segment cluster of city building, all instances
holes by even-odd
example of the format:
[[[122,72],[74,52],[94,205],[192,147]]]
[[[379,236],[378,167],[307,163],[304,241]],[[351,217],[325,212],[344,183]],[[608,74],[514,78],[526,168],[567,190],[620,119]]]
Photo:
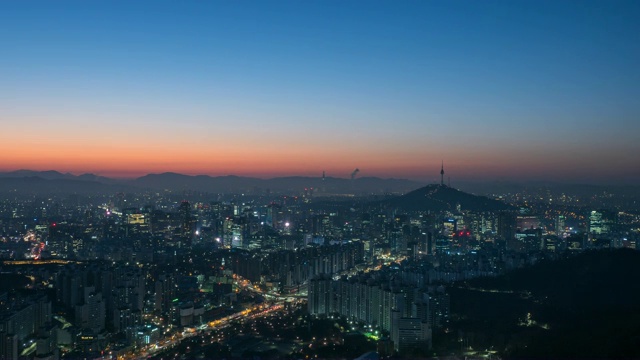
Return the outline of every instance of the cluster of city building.
[[[448,284],[480,276],[493,276],[562,252],[576,252],[592,248],[634,247],[640,233],[640,215],[623,209],[590,209],[577,204],[515,203],[512,210],[470,212],[454,204],[449,211],[406,211],[363,198],[321,198],[307,192],[294,196],[229,196],[207,201],[208,194],[155,193],[57,197],[11,196],[0,202],[0,244],[1,272],[23,278],[25,284],[0,288],[0,358],[54,359],[81,354],[96,358],[127,356],[160,342],[269,301],[280,301],[288,296],[308,299],[308,312],[317,317],[342,316],[379,334],[380,341],[399,354],[428,349],[437,333],[451,331]]]

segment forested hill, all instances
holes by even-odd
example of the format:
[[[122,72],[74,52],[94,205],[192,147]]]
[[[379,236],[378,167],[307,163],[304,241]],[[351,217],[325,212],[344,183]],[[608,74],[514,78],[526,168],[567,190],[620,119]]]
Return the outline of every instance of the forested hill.
[[[452,309],[462,321],[460,328],[477,337],[482,336],[485,340],[474,345],[500,348],[505,358],[640,358],[640,274],[640,251],[622,249],[591,251],[553,261],[542,261],[533,266],[517,270],[496,278],[475,279],[459,285],[452,297]],[[532,320],[527,325],[526,317],[528,313]]]

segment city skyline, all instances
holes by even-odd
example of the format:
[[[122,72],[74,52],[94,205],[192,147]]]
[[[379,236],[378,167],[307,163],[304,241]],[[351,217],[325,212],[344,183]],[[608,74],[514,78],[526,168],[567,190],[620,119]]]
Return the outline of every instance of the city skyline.
[[[631,184],[640,181],[639,151],[640,77],[637,68],[640,58],[637,39],[640,5],[634,1],[410,2],[288,2],[262,3],[74,2],[52,3],[35,1],[0,3],[0,37],[5,55],[0,58],[0,120],[0,171],[51,170],[126,178],[165,172],[269,178],[288,175],[348,177],[358,167],[362,176],[393,177],[429,182],[439,181],[440,164],[443,159],[446,175],[458,180],[544,180],[565,182]]]

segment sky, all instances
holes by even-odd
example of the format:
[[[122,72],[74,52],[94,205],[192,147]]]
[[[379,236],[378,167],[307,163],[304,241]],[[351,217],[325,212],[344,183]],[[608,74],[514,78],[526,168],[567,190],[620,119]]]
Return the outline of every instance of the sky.
[[[638,184],[640,175],[640,2],[611,0],[407,1],[322,0],[286,1],[0,1],[0,171],[27,169],[132,177],[169,171],[190,174],[257,176],[265,178],[290,175],[347,177],[358,167],[360,175],[437,181],[442,160],[451,179],[468,181],[519,180]]]

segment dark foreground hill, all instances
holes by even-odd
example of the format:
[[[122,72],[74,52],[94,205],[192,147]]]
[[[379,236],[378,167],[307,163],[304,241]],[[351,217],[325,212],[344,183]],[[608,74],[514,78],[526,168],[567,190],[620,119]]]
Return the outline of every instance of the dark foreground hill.
[[[478,279],[472,283],[486,288],[505,289],[520,291],[528,291],[539,297],[546,297],[548,304],[571,311],[587,311],[603,307],[612,307],[640,305],[640,252],[624,249],[611,251],[607,250],[586,252],[577,256],[555,261],[542,261],[531,267],[517,270],[495,279]]]
[[[640,269],[640,252],[628,250],[586,252],[577,256],[554,261],[543,261],[529,268],[521,269],[493,279],[475,279],[452,293],[452,309],[460,320],[459,325],[476,346],[501,348],[507,358],[640,358]]]
[[[402,209],[406,211],[438,211],[455,210],[458,206],[463,210],[467,210],[476,212],[491,211],[497,211],[510,209],[510,206],[501,201],[490,199],[484,196],[479,196],[467,193],[448,186],[432,184],[410,192],[404,195],[383,201],[383,205],[391,206]]]

